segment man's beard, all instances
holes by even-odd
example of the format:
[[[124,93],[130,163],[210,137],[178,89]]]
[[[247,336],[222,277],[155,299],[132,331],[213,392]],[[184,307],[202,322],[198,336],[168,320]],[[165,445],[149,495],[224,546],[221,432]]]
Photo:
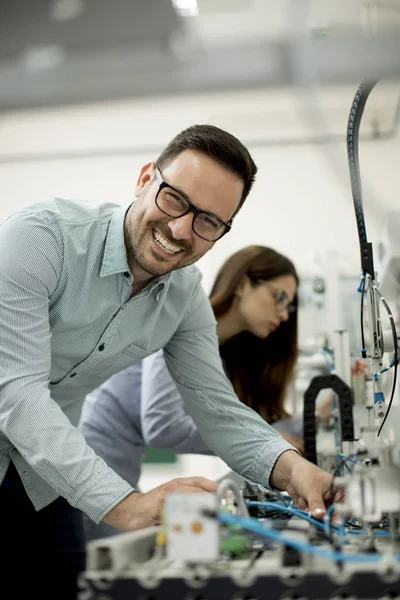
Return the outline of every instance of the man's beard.
[[[135,239],[135,243],[131,245],[131,239],[127,240],[127,248],[130,262],[132,261],[144,271],[149,274],[155,277],[162,275],[192,263],[185,263],[185,259],[191,252],[190,246],[184,241],[177,242],[170,239],[170,236],[163,231],[164,227],[160,226],[159,222],[151,221],[146,224],[145,228]],[[146,245],[150,246],[150,242],[146,240],[151,237],[154,241],[153,230],[158,231],[172,244],[180,247],[184,251],[180,255],[179,260],[172,264],[168,259],[161,256],[154,257],[153,260],[146,258]],[[152,251],[149,246],[149,255]]]

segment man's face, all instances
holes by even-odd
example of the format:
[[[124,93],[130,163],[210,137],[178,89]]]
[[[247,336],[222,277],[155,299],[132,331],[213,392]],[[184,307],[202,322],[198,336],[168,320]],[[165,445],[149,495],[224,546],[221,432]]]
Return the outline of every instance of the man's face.
[[[199,237],[192,229],[194,214],[191,212],[179,218],[172,218],[163,213],[156,205],[155,200],[159,187],[155,175],[155,163],[148,163],[141,171],[136,190],[137,199],[130,208],[125,218],[125,239],[130,267],[137,275],[140,271],[155,276],[160,276],[173,270],[192,264],[201,258],[215,244]],[[243,181],[236,175],[201,153],[186,149],[162,170],[162,175],[165,182],[188,197],[198,209],[211,212],[225,222],[229,222],[238,207],[243,191]]]

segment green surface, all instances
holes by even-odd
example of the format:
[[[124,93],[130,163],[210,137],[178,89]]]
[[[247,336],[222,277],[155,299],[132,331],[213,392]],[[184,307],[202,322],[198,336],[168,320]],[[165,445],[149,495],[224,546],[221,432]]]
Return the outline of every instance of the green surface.
[[[177,462],[177,456],[173,451],[169,450],[153,448],[147,448],[145,454],[144,460],[144,464],[169,464]]]
[[[243,534],[235,533],[229,533],[221,539],[220,545],[220,549],[221,553],[225,554],[230,554],[236,558],[245,558],[247,554],[249,546],[249,540],[247,536]]]

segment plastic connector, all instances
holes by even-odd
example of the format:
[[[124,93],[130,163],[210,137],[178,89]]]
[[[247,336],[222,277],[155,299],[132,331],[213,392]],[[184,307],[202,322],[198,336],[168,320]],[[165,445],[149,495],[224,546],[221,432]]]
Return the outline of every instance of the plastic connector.
[[[384,416],[385,414],[385,405],[384,401],[380,400],[374,402],[373,410],[375,418],[380,418]]]

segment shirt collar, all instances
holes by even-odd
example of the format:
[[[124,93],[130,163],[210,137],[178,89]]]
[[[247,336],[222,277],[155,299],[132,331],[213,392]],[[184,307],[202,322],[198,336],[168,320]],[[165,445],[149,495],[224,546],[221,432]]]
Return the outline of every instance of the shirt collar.
[[[127,205],[121,206],[115,211],[110,220],[106,237],[102,263],[100,271],[100,278],[118,273],[129,271],[124,236],[124,225],[125,215],[132,203],[131,202]]]
[[[130,272],[127,258],[124,234],[124,224],[125,216],[132,203],[131,201],[128,205],[121,206],[115,211],[110,220],[108,228],[100,273],[100,277],[104,277],[118,273]],[[164,286],[171,277],[172,271],[162,276],[154,278],[149,285],[150,288],[157,286],[162,282]]]

